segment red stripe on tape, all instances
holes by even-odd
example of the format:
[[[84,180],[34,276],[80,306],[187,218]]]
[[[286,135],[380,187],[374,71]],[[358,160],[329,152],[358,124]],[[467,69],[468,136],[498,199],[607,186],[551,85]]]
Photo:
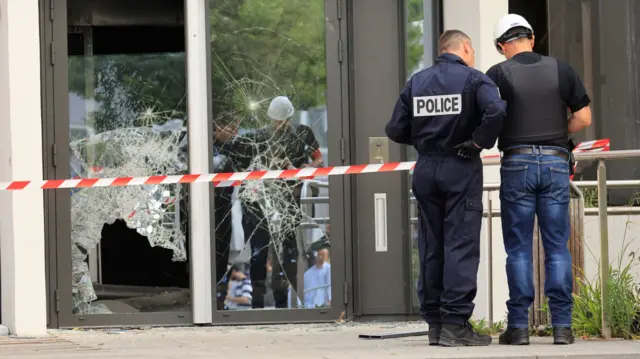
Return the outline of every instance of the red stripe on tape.
[[[25,188],[29,185],[31,181],[14,181],[5,189],[10,190],[21,190]]]
[[[251,172],[247,175],[246,179],[249,180],[258,180],[260,179],[268,173],[267,171],[254,171],[256,172]]]
[[[300,170],[294,169],[296,170],[285,170],[277,177],[280,178],[294,178],[298,174]]]
[[[196,181],[197,179],[201,177],[201,175],[195,174],[192,174],[188,175],[183,175],[179,181],[179,183],[192,183]]]
[[[42,187],[44,189],[56,189],[60,187],[65,181],[66,180],[47,180]]]
[[[345,173],[346,174],[357,174],[362,172],[367,166],[368,165],[353,165],[355,166],[350,166]]]
[[[110,186],[125,186],[129,184],[133,179],[133,177],[120,177],[122,178],[117,178],[112,182]]]
[[[145,182],[146,185],[155,185],[162,184],[162,181],[166,179],[168,177],[166,176],[150,176]]]
[[[316,170],[311,178],[316,177],[321,177],[328,176],[330,173],[334,168],[335,167],[326,167],[324,168],[320,168],[316,169]]]
[[[235,174],[233,173],[217,173],[219,174],[215,174],[212,180],[212,181],[217,182],[227,181]]]
[[[94,186],[97,181],[98,183],[99,179],[97,178],[92,178],[88,179],[84,179],[80,180],[78,184],[74,187],[79,188],[89,188]]]
[[[378,172],[388,172],[396,170],[396,168],[398,168],[399,163],[387,163],[382,165]]]

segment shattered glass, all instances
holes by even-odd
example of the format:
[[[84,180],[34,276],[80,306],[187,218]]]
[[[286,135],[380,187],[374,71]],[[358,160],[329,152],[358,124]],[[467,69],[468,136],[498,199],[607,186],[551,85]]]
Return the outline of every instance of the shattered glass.
[[[71,201],[72,225],[71,229],[72,247],[72,267],[74,279],[73,292],[74,308],[78,308],[80,313],[87,304],[97,299],[94,292],[86,259],[89,252],[95,249],[101,238],[104,224],[113,224],[116,219],[124,219],[128,226],[147,238],[152,247],[157,246],[173,250],[173,261],[185,261],[187,257],[185,246],[185,236],[175,215],[176,198],[184,195],[177,185],[154,185],[152,186],[138,186],[91,188],[82,189],[74,193]],[[187,166],[185,155],[186,141],[185,130],[180,120],[175,120],[164,126],[155,126],[147,128],[123,128],[105,132],[83,139],[72,141],[70,145],[73,155],[81,167],[75,171],[89,174],[93,178],[131,177],[153,174],[180,174],[186,172]],[[91,167],[84,159],[88,153],[92,153],[93,158]],[[91,171],[97,162],[101,165],[99,172]]]
[[[325,2],[318,0],[267,0],[245,1],[210,1],[212,34],[212,86],[214,122],[214,166],[216,172],[284,170],[324,166],[327,157],[326,58],[326,29],[337,30],[325,17]],[[236,188],[216,188],[215,193],[215,231],[217,298],[217,310],[268,309],[329,307],[331,303],[331,267],[329,253],[330,242],[328,204],[328,178],[311,179],[246,181]],[[288,101],[276,97],[286,96],[293,108],[279,107]],[[292,113],[288,121],[281,121]]]
[[[70,169],[72,178],[105,178],[188,174],[184,61],[184,54],[141,55],[73,56],[69,58],[70,110]],[[107,234],[106,227],[120,221],[148,241],[147,250],[137,245],[134,254],[156,259],[151,248],[158,247],[171,251],[168,261],[187,262],[186,228],[189,216],[186,212],[187,186],[175,185],[145,185],[137,186],[72,189],[71,194],[72,312],[78,314],[109,314],[111,305],[99,301],[112,298],[122,298],[123,289],[101,291],[107,298],[98,298],[95,285],[104,286],[100,277],[109,275],[109,286],[127,282],[127,278],[117,277],[117,268],[141,268],[130,260],[131,256],[112,254],[107,264],[100,246],[108,242],[111,252],[127,250],[116,246],[134,238],[121,230]],[[147,278],[155,275],[161,278],[167,274],[157,272],[170,264],[148,263],[154,267],[145,273],[127,273],[127,277]],[[146,283],[136,283],[137,288],[125,289],[126,296],[149,296],[141,287],[151,286]],[[128,263],[113,263],[119,260],[128,260]],[[112,273],[106,273],[105,264]],[[89,269],[94,262],[93,272]]]

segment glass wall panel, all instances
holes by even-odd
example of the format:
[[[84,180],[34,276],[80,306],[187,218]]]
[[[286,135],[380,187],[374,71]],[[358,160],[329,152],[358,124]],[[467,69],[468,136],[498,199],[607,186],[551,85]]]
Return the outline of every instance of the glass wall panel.
[[[292,169],[323,166],[327,157],[327,103],[325,35],[325,2],[321,0],[210,0],[212,83],[214,167],[216,172],[231,172]],[[294,180],[271,180],[243,182],[215,189],[215,229],[217,310],[285,309],[331,307],[331,250],[328,206],[329,194],[328,178],[300,179]]]
[[[611,150],[623,150],[640,149],[640,122],[637,118],[640,114],[640,46],[637,41],[640,35],[640,26],[638,22],[640,15],[640,3],[633,0],[605,1],[598,0],[568,0],[564,1],[547,1],[549,9],[549,40],[550,54],[571,64],[581,76],[592,100],[593,120],[592,127],[575,135],[579,141],[608,138],[611,142]],[[607,161],[608,179],[613,180],[635,179],[640,177],[640,161],[636,160]],[[638,205],[640,197],[637,189],[625,189],[609,188],[608,204],[616,206]],[[579,161],[575,179],[595,180],[597,163],[593,161]],[[595,191],[585,191],[588,206],[596,205]]]
[[[71,178],[104,178],[188,173],[186,126],[185,52],[134,54],[96,54],[91,27],[69,28],[69,121]],[[188,198],[185,185],[154,185],[75,189],[71,191],[71,220],[73,313],[81,315],[179,311],[190,311],[188,262]]]

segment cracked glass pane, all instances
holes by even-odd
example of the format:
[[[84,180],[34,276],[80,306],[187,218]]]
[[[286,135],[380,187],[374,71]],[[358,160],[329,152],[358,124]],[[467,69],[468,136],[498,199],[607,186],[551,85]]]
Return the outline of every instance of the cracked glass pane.
[[[210,1],[212,81],[214,134],[214,166],[216,172],[231,172],[288,169],[323,166],[327,157],[326,59],[325,44],[325,2],[321,0],[217,0]],[[330,233],[328,207],[328,178],[254,181],[241,183],[237,187],[215,188],[215,240],[216,256],[217,310],[227,310],[306,308],[329,307],[331,303]]]
[[[124,187],[75,189],[71,191],[72,312],[79,315],[168,311],[188,311],[190,306],[187,240],[187,187],[178,185],[153,185]],[[184,174],[188,173],[187,158],[185,66],[184,53],[91,55],[85,52],[80,55],[69,55],[70,160],[71,178],[92,178]],[[87,28],[69,33],[70,43],[78,42],[77,37],[89,44],[91,29]]]

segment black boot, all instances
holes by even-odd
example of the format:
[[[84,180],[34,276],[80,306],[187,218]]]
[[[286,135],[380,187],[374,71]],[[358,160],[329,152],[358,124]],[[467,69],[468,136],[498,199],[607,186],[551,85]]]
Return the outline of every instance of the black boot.
[[[505,332],[500,335],[499,340],[499,344],[506,345],[530,345],[529,337],[529,333],[527,328],[508,328]]]
[[[562,345],[573,344],[575,340],[574,339],[571,328],[557,327],[558,328],[553,328],[554,344],[558,345]]]
[[[491,336],[478,334],[473,329],[469,323],[462,325],[458,325],[444,324],[441,332],[439,344],[443,346],[451,347],[472,346],[487,346],[491,344],[492,340]]]
[[[439,345],[440,338],[441,334],[442,326],[441,324],[429,324],[428,336],[429,338],[429,345]]]

